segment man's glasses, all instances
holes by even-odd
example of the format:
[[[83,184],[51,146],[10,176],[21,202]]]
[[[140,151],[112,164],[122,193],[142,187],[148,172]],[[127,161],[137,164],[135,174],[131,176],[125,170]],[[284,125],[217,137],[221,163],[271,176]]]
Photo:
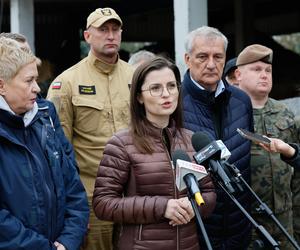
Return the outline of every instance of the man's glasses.
[[[162,84],[158,83],[153,83],[147,88],[149,89],[142,89],[141,92],[145,91],[149,91],[151,96],[156,97],[161,97],[163,93],[164,89],[164,86]],[[178,86],[177,82],[168,82],[166,87],[168,91],[169,94],[172,95],[178,93],[179,85]]]

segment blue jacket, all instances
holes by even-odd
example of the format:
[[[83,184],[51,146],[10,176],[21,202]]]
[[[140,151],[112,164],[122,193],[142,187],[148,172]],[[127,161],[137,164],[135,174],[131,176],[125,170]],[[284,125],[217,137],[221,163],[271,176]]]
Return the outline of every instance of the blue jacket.
[[[250,150],[251,142],[241,137],[235,129],[242,128],[253,131],[253,121],[251,100],[244,92],[235,87],[229,85],[225,82],[225,90],[215,98],[214,93],[202,90],[191,81],[189,71],[187,71],[182,84],[184,119],[185,127],[195,132],[200,131],[205,131],[209,133],[214,140],[222,140],[231,153],[231,156],[228,161],[236,166],[240,171],[245,180],[250,184]],[[205,226],[214,249],[241,249],[249,243],[250,237],[251,225],[249,221],[239,209],[221,189],[216,185],[217,189],[217,203],[216,208],[213,213],[208,219],[204,220]],[[247,191],[235,194],[235,196],[242,206],[249,212],[250,210],[250,204],[251,196]]]
[[[56,249],[52,242],[57,241],[61,243],[69,250],[78,250],[86,231],[89,212],[86,194],[76,169],[73,150],[71,145],[65,137],[53,104],[43,99],[38,99],[38,112],[28,126],[24,128],[24,123],[22,118],[0,108],[0,238],[0,249],[8,250],[13,249],[43,250]]]

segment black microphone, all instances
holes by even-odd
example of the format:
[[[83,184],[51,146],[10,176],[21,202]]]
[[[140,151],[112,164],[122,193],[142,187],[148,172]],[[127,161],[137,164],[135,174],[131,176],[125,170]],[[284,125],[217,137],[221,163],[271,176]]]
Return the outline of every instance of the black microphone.
[[[199,206],[205,203],[203,198],[200,192],[197,179],[195,175],[196,174],[199,179],[200,179],[205,176],[203,172],[204,167],[199,169],[196,167],[196,164],[191,163],[191,160],[189,156],[184,151],[180,150],[175,150],[172,156],[173,161],[173,165],[176,166],[176,184],[179,190],[180,190],[182,185],[180,183],[182,178],[184,182],[187,188],[190,195],[194,196],[195,200],[198,205]],[[182,176],[181,172],[186,173]],[[188,171],[187,173],[183,171]],[[181,169],[185,169],[183,170],[181,171]]]
[[[192,144],[194,148],[197,153],[193,156],[195,160],[198,164],[208,164],[210,172],[212,172],[214,176],[222,182],[227,189],[228,192],[232,194],[236,191],[231,184],[231,180],[230,179],[221,165],[220,161],[221,159],[221,154],[222,150],[217,142],[212,140],[208,134],[200,131],[193,134],[192,139]]]
[[[179,150],[175,150],[172,155],[173,166],[176,168],[177,162],[177,160],[180,160],[178,159],[183,160],[189,162],[191,162],[191,160],[187,153],[182,150],[178,149]]]

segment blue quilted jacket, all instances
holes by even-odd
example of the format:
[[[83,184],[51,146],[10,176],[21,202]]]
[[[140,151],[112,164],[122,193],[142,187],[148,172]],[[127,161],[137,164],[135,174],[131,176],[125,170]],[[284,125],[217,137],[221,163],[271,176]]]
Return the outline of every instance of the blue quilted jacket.
[[[57,116],[53,104],[41,98],[38,102],[38,112],[28,126],[24,127],[23,119],[3,109],[0,109],[0,249],[7,250],[15,249],[30,250],[41,250],[56,249],[52,242],[57,241],[63,244],[68,250],[75,250],[79,248],[86,231],[88,220],[89,211],[86,194],[75,166],[75,162],[71,144],[65,138]]]
[[[225,90],[215,98],[214,93],[202,90],[191,81],[188,70],[184,77],[182,84],[184,117],[185,127],[195,132],[200,131],[205,131],[209,133],[214,140],[221,139],[232,154],[228,161],[236,166],[240,171],[245,180],[250,184],[250,141],[243,139],[236,131],[237,128],[242,128],[253,131],[253,124],[252,107],[250,99],[244,92],[235,87],[228,85],[224,80]],[[213,213],[208,219],[204,220],[205,226],[214,249],[243,249],[249,244],[250,238],[251,225],[249,221],[239,209],[221,189],[217,188],[217,204]],[[250,193],[245,191],[236,194],[235,197],[246,210],[250,212]],[[216,119],[213,114],[219,112],[219,126],[216,126]]]

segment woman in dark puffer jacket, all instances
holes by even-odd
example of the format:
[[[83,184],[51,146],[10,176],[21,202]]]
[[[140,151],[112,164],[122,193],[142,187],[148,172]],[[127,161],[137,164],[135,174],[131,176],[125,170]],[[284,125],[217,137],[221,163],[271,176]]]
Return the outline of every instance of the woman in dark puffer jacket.
[[[130,105],[131,117],[131,124],[130,128],[116,133],[108,142],[105,148],[96,179],[93,201],[93,206],[95,213],[99,219],[112,221],[119,225],[118,236],[114,244],[115,249],[129,249],[182,250],[186,249],[193,250],[199,249],[198,239],[203,235],[197,233],[197,226],[192,207],[185,189],[181,193],[177,188],[175,182],[175,173],[172,164],[171,156],[174,151],[180,149],[186,152],[191,157],[195,153],[191,143],[192,132],[182,128],[182,117],[180,93],[179,89],[180,75],[178,67],[166,59],[157,57],[139,66],[135,72],[132,80]],[[216,200],[215,190],[209,175],[201,179],[199,184],[205,204],[199,208],[202,216],[208,216],[214,208]]]

